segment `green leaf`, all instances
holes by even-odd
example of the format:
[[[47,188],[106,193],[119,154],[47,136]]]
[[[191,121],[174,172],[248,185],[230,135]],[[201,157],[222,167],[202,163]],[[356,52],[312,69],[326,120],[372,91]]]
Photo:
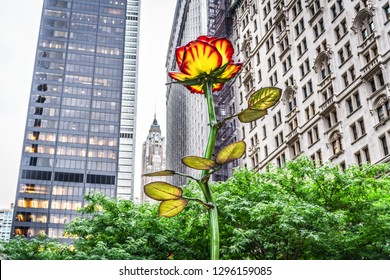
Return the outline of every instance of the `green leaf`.
[[[231,162],[239,158],[245,153],[246,145],[244,141],[240,141],[231,144],[223,148],[218,154],[216,158],[216,162],[221,165],[224,164]]]
[[[142,176],[148,177],[159,176],[172,176],[176,174],[177,173],[173,170],[163,170],[161,171],[160,171],[149,173],[142,174]]]
[[[161,218],[161,216],[166,217],[171,217],[175,216],[181,212],[186,206],[188,202],[188,200],[180,198],[181,199],[174,200],[170,200],[162,201],[158,209],[158,214]]]
[[[267,114],[267,110],[258,110],[250,109],[248,108],[239,113],[238,116],[239,120],[243,123],[248,123],[256,120],[266,115]]]
[[[182,189],[178,187],[172,185],[165,182],[153,182],[144,186],[144,191],[147,196],[153,199],[161,201],[170,200],[175,200],[181,198],[182,194]]]
[[[216,162],[210,159],[205,158],[196,156],[187,156],[182,158],[182,163],[187,166],[194,169],[201,170],[209,170],[213,168],[216,164]]]
[[[265,87],[267,88],[262,88],[254,93],[249,97],[248,104],[248,108],[251,109],[260,110],[264,110],[271,107],[277,103],[281,96],[282,91],[280,88],[272,87]]]

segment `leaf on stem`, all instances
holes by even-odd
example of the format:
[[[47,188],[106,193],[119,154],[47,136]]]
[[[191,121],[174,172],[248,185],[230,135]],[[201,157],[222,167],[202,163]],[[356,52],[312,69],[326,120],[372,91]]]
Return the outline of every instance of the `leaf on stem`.
[[[153,199],[161,201],[172,200],[176,200],[181,198],[183,193],[181,188],[172,185],[165,182],[153,182],[144,186],[144,191],[147,196]]]
[[[246,145],[244,141],[240,141],[231,144],[223,148],[218,154],[216,158],[216,162],[221,165],[224,164],[229,163],[239,158],[245,153]]]
[[[248,103],[248,107],[249,109],[260,110],[266,110],[266,109],[271,107],[277,103],[281,96],[282,91],[280,88],[272,87],[265,87],[267,88],[262,88],[254,93],[249,97]]]
[[[173,170],[163,170],[161,171],[160,171],[149,173],[142,174],[142,176],[148,177],[159,176],[172,176],[176,174],[177,173]]]
[[[171,217],[175,216],[181,212],[186,206],[188,202],[188,200],[180,198],[181,199],[174,200],[170,200],[162,201],[158,209],[158,214],[161,218],[161,216],[166,217]]]
[[[182,163],[187,166],[194,169],[201,170],[209,170],[215,167],[216,163],[216,162],[210,159],[205,158],[196,156],[187,156],[182,158]]]
[[[239,120],[243,123],[248,123],[256,120],[266,115],[267,114],[267,110],[256,110],[250,109],[248,108],[239,113],[238,116]]]

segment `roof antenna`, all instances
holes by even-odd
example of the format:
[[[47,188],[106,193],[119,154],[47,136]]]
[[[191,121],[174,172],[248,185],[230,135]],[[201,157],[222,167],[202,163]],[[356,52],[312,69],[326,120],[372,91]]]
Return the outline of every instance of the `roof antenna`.
[[[153,125],[158,125],[156,117],[156,94],[155,92],[155,96],[154,109],[154,116]]]

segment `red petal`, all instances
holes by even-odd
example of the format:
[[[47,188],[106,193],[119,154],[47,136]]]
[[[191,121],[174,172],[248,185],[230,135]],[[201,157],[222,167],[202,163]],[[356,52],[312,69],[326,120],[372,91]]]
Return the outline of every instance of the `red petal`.
[[[181,46],[181,47],[176,48],[176,60],[179,68],[181,67],[183,59],[184,54],[185,46]]]
[[[222,62],[222,57],[218,51],[215,47],[205,42],[201,41],[193,41],[188,44],[185,47],[184,55],[181,67],[180,66],[180,71],[191,76],[194,78],[200,75],[204,74],[208,75],[209,74],[220,67]]]
[[[222,65],[224,65],[232,60],[232,55],[233,57],[234,50],[233,46],[231,42],[225,38],[220,38],[211,42],[210,44],[216,47],[222,57]]]
[[[212,91],[215,92],[213,91],[218,91],[222,90],[223,86],[223,84],[221,83],[215,83],[217,84],[213,84]]]
[[[201,37],[200,35],[197,39],[197,40],[202,41],[209,43],[217,39],[217,37],[210,37],[203,35]]]
[[[187,87],[192,93],[203,94],[204,94],[203,87],[203,85],[196,85],[192,86],[186,85],[184,86]]]

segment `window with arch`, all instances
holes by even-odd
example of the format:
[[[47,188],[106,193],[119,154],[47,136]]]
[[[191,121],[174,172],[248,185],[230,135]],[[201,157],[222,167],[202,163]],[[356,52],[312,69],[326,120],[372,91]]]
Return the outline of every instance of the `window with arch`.
[[[390,103],[389,98],[385,96],[382,96],[378,98],[374,104],[374,109],[376,113],[379,124],[380,123],[387,121],[389,118],[390,120]]]
[[[337,131],[330,136],[329,141],[330,146],[332,150],[333,156],[336,156],[343,152],[342,137],[341,133]]]
[[[286,109],[287,114],[291,112],[297,105],[297,101],[296,96],[297,87],[294,80],[293,79],[293,84],[286,87],[285,91],[284,92],[283,101],[285,105],[286,103],[287,108]]]
[[[327,50],[323,51],[319,54],[315,60],[313,69],[320,75],[320,81],[324,80],[327,77],[331,74],[331,65],[330,61],[332,53],[328,48]]]
[[[358,12],[354,20],[352,28],[354,32],[358,34],[361,40],[361,41],[365,41],[375,30],[375,27],[373,21],[373,14],[370,8],[366,7],[358,11]]]

